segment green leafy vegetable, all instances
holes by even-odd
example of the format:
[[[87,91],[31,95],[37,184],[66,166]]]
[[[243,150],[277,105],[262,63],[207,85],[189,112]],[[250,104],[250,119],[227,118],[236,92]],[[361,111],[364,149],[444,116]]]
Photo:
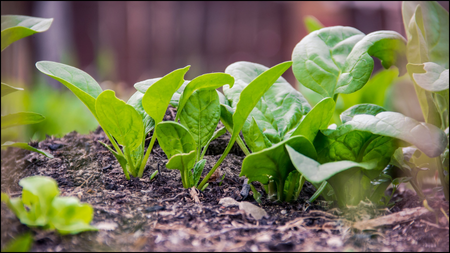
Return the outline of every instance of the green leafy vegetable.
[[[203,179],[198,188],[202,189],[216,169],[218,168],[230,150],[239,135],[239,133],[243,126],[247,118],[264,93],[265,93],[292,64],[291,62],[283,62],[261,73],[240,92],[239,99],[236,104],[234,113],[232,117],[233,126],[231,139],[224,152],[221,156],[218,161],[204,179]],[[237,80],[234,86],[237,86],[238,82]],[[235,79],[237,79],[235,75]]]
[[[13,211],[23,224],[30,226],[38,226],[50,229],[55,229],[62,234],[76,234],[85,231],[97,231],[95,227],[89,225],[93,217],[93,208],[88,204],[81,204],[77,198],[73,197],[59,197],[59,192],[57,184],[55,180],[49,177],[39,176],[31,176],[20,180],[19,185],[23,187],[22,197],[14,198],[10,199],[8,195],[2,192],[2,202],[5,202],[9,208]]]
[[[313,16],[312,16],[309,15],[304,18],[304,23],[306,28],[308,32],[309,33],[310,33],[317,30],[321,29],[324,27],[318,19]]]
[[[288,144],[298,151],[316,160],[317,155],[314,147],[310,141],[303,136],[294,136],[271,147],[258,152],[253,153],[247,156],[243,161],[240,176],[245,176],[249,179],[249,183],[254,181],[258,181],[265,185],[269,185],[269,180],[274,180],[276,187],[272,190],[276,193],[269,191],[268,195],[276,194],[279,201],[284,201],[288,198],[292,198],[292,196],[284,196],[284,186],[290,172],[294,171],[295,169],[290,159],[284,144]]]
[[[385,68],[395,65],[403,70],[403,61],[402,54],[405,49],[405,41],[403,37],[396,32],[388,31],[382,31],[376,32],[366,35],[356,29],[350,27],[334,26],[320,29],[311,33],[301,40],[294,49],[292,56],[293,64],[293,72],[299,82],[303,85],[320,94],[324,97],[333,97],[338,93],[351,93],[360,89],[367,83],[373,69],[373,60],[371,56],[379,58]]]
[[[45,117],[39,114],[31,112],[20,112],[18,113],[10,114],[3,116],[1,116],[1,127],[2,129],[6,128],[20,125],[35,124],[45,120]]]
[[[8,243],[5,247],[1,249],[1,252],[29,252],[32,246],[33,242],[33,237],[31,232],[28,232],[24,234],[17,237]]]
[[[44,151],[30,146],[26,143],[19,142],[15,142],[7,141],[0,146],[3,148],[10,147],[14,147],[23,149],[39,153],[46,156],[50,158],[54,158],[55,157],[51,154]]]
[[[14,87],[2,82],[1,85],[1,97],[5,96],[13,92],[23,90],[22,88]]]
[[[49,29],[53,21],[53,18],[41,18],[19,15],[1,15],[1,51],[2,51],[11,44],[16,41],[22,38],[32,35],[36,33],[43,32]]]

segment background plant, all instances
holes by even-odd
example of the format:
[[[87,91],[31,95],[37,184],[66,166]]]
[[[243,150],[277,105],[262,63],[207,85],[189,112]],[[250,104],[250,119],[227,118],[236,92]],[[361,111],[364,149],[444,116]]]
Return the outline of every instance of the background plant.
[[[402,9],[403,21],[408,40],[406,53],[408,61],[407,68],[409,76],[413,82],[425,121],[438,127],[445,131],[448,144],[448,126],[449,84],[449,15],[447,11],[436,2],[402,2]],[[426,166],[437,169],[446,199],[449,200],[449,174],[448,170],[449,166],[449,153],[447,145],[445,152],[440,156],[428,159]],[[396,158],[396,164],[412,177],[413,182],[412,184],[419,196],[424,197],[421,191],[419,182],[421,179],[417,177],[419,169],[425,167],[420,164],[416,164],[409,166],[411,155],[407,152],[403,154],[399,152]],[[421,156],[414,151],[416,157]]]
[[[1,17],[1,52],[12,43],[20,39],[34,34],[39,32],[43,32],[49,29],[49,28],[54,19],[48,19],[17,15],[5,15]],[[18,112],[1,116],[1,130],[15,126],[39,123],[46,118],[40,114],[31,112]],[[28,145],[28,143],[7,141],[4,144],[2,140],[2,148],[11,147],[16,147],[36,152],[44,155],[50,158],[54,157],[52,155],[41,150]],[[22,88],[15,87],[2,82],[1,85],[1,97],[5,96],[13,92],[23,90]]]
[[[24,224],[31,227],[42,227],[45,229],[55,229],[61,234],[76,234],[85,231],[95,231],[98,229],[89,225],[93,218],[93,208],[88,204],[81,204],[79,200],[75,197],[59,197],[59,192],[57,184],[55,180],[49,177],[39,176],[31,176],[20,180],[18,185],[23,186],[22,197],[11,198],[5,193],[1,192],[1,198],[20,220]]]

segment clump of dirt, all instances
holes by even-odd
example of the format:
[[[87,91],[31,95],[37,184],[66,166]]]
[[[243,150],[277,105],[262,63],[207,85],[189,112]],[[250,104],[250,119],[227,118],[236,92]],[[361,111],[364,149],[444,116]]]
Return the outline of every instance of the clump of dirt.
[[[34,175],[50,176],[57,181],[62,196],[75,196],[92,205],[95,211],[93,224],[103,228],[97,232],[86,232],[75,235],[61,236],[55,232],[24,226],[2,202],[1,209],[1,247],[17,236],[31,230],[35,236],[32,251],[240,251],[392,251],[448,251],[449,237],[448,223],[441,219],[436,226],[436,217],[432,214],[419,217],[410,221],[363,232],[352,229],[351,222],[335,213],[329,203],[320,200],[313,203],[307,201],[314,192],[314,187],[307,182],[298,201],[291,203],[274,203],[267,200],[259,183],[254,183],[258,191],[263,193],[262,204],[258,204],[252,197],[252,193],[244,200],[240,193],[244,180],[239,174],[244,155],[237,144],[226,158],[203,192],[182,188],[179,171],[165,169],[167,158],[156,142],[142,178],[133,178],[127,181],[119,164],[112,154],[97,141],[108,142],[107,138],[100,127],[88,135],[81,135],[75,132],[70,133],[61,138],[48,137],[45,141],[31,144],[55,155],[53,160],[38,154],[24,150],[10,148],[1,152],[1,190],[13,197],[21,196],[20,179]],[[223,197],[230,197],[238,201],[248,201],[261,207],[268,213],[268,217],[257,220],[236,206],[224,207],[218,203]],[[397,201],[396,205],[385,213],[398,212],[406,208],[422,206],[414,192],[405,189],[394,194],[393,201]],[[204,177],[219,158],[230,137],[228,133],[211,143],[206,156],[207,162],[203,173]],[[443,194],[438,194],[429,204],[438,211],[441,207],[448,212],[448,202],[443,201]],[[151,181],[150,176],[157,169],[160,173]]]

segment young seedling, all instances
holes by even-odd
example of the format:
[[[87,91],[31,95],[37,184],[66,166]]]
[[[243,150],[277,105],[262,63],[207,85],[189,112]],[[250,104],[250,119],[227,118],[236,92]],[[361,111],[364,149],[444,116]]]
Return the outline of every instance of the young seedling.
[[[144,152],[145,136],[162,120],[171,98],[184,82],[183,78],[190,66],[176,70],[153,82],[143,95],[138,92],[133,95],[127,103],[121,100],[116,97],[114,91],[108,90],[103,91],[95,80],[88,74],[76,68],[60,63],[45,61],[36,62],[36,67],[42,72],[59,81],[71,90],[88,108],[97,120],[114,147],[113,149],[104,143],[100,142],[113,153],[121,166],[127,179],[130,179],[130,174],[135,177],[142,177],[145,167],[156,138],[155,132],[144,156]],[[118,146],[123,145],[123,150]],[[148,80],[143,82],[152,81]]]
[[[212,73],[199,76],[188,83],[180,97],[176,119],[180,119],[181,123],[175,122],[159,122],[156,134],[160,137],[159,144],[169,159],[166,168],[180,170],[183,187],[190,188],[197,185],[206,162],[203,158],[210,143],[213,140],[226,132],[225,127],[215,131],[220,118],[220,103],[218,93],[216,89],[226,84],[233,86],[234,80],[230,75],[222,73]]]
[[[250,82],[242,91],[239,96],[239,100],[236,105],[236,109],[232,115],[232,121],[228,121],[223,125],[232,127],[231,134],[231,138],[224,152],[221,156],[218,161],[204,179],[203,179],[198,188],[202,189],[216,169],[217,169],[230,151],[240,132],[248,116],[258,102],[261,97],[293,63],[289,62],[283,62],[263,72]]]
[[[14,42],[22,38],[41,32],[48,30],[54,19],[40,18],[18,15],[1,15],[1,52]],[[16,113],[1,116],[1,130],[20,125],[35,124],[42,121],[46,118],[41,114],[30,112],[20,112]],[[27,143],[7,141],[1,145],[2,148],[11,147],[21,148],[42,154],[50,158],[54,158],[52,155],[44,151],[30,146]],[[13,92],[23,90],[22,88],[15,87],[2,82],[1,85],[1,98]]]
[[[88,224],[92,221],[94,215],[93,208],[88,204],[81,204],[77,198],[73,197],[59,197],[59,192],[57,184],[55,180],[49,177],[39,176],[31,176],[20,180],[19,185],[23,187],[22,197],[11,198],[5,193],[1,192],[1,201],[6,203],[23,224],[32,227],[42,227],[45,229],[55,229],[61,234],[77,234],[86,231],[96,231],[98,229]]]

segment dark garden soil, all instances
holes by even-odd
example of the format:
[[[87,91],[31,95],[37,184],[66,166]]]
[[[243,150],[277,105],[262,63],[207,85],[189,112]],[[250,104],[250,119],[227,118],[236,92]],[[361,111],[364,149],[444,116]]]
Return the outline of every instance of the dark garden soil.
[[[32,251],[60,251],[445,251],[449,251],[449,234],[448,221],[441,212],[440,207],[448,213],[449,207],[442,193],[434,193],[428,204],[439,212],[437,216],[431,212],[398,222],[393,222],[370,230],[360,231],[352,227],[353,222],[347,218],[362,220],[404,211],[409,208],[422,207],[421,203],[414,192],[403,187],[395,193],[392,201],[397,202],[391,209],[378,210],[368,204],[363,208],[355,210],[354,215],[344,214],[320,200],[311,204],[306,201],[314,192],[314,188],[307,183],[298,201],[291,204],[270,202],[263,194],[261,206],[252,198],[252,191],[244,200],[240,193],[245,179],[238,176],[244,155],[236,144],[211,180],[206,190],[202,192],[183,188],[179,172],[165,169],[167,158],[156,142],[143,177],[127,181],[118,162],[109,151],[97,141],[108,141],[103,131],[99,128],[87,136],[72,132],[59,139],[50,137],[41,142],[30,144],[53,154],[55,158],[50,159],[36,153],[18,149],[11,149],[1,151],[1,191],[6,192],[12,197],[21,196],[21,188],[17,182],[26,176],[43,175],[54,178],[58,183],[62,196],[76,196],[94,207],[93,224],[102,228],[97,232],[86,232],[75,235],[61,236],[55,232],[24,226],[5,205],[1,203],[1,248],[15,237],[31,230],[35,236]],[[230,197],[238,201],[248,201],[264,209],[269,216],[257,220],[237,206],[224,207],[218,202],[225,197]],[[227,145],[229,138],[228,134],[212,142],[205,156],[207,160],[203,176],[211,169]],[[157,169],[161,171],[152,181],[149,176]],[[167,110],[166,119],[173,117],[173,111]],[[259,191],[263,192],[260,184],[254,184]]]

